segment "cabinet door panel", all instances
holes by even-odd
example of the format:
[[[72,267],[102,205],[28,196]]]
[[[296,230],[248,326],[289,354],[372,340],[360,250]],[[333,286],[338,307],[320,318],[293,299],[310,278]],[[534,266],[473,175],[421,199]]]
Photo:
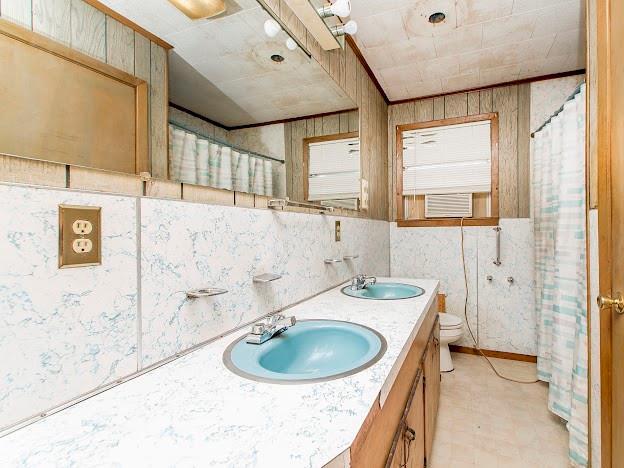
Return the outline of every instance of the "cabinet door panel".
[[[426,456],[429,461],[431,458],[431,453],[432,449],[438,410],[440,389],[440,354],[439,327],[436,323],[432,337],[428,345],[424,361],[425,387],[425,438]]]
[[[406,431],[404,435],[406,446],[408,449],[408,455],[405,466],[407,468],[424,468],[425,452],[425,405],[424,382],[423,375],[421,374],[412,402],[407,414],[406,421]],[[413,440],[408,440],[412,438],[413,436]]]

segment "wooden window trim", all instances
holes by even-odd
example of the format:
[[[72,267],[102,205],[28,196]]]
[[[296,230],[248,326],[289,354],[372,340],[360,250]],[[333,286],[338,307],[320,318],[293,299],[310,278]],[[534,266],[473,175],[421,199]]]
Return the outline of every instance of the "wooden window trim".
[[[396,158],[395,162],[396,174],[396,198],[397,214],[396,221],[398,227],[425,227],[448,226],[460,226],[461,218],[412,219],[404,219],[403,188],[403,132],[428,128],[486,121],[490,121],[491,129],[491,216],[479,218],[464,218],[464,226],[494,226],[498,224],[499,216],[499,120],[497,112],[453,118],[441,119],[423,122],[400,125],[396,125]]]
[[[347,139],[359,137],[359,132],[355,131],[355,132],[342,133],[320,136],[304,138],[303,141],[303,163],[304,185],[304,200],[308,203],[309,191],[309,176],[308,172],[309,164],[309,145],[313,143],[317,143]],[[358,211],[356,210],[348,210],[351,211]]]

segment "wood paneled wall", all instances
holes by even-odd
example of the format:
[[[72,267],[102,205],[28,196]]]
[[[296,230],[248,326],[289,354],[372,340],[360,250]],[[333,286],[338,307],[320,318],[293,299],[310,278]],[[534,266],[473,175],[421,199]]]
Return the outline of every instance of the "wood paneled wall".
[[[369,204],[368,217],[376,219],[388,219],[388,158],[387,129],[388,105],[348,43],[343,50],[324,51],[317,42],[307,31],[283,0],[262,0],[266,5],[281,19],[291,32],[310,52],[312,56],[356,104],[359,109],[360,121],[360,150],[362,165],[362,177],[369,182]],[[303,123],[293,129],[299,133],[303,133]]]
[[[407,102],[388,106],[388,166],[391,168],[388,173],[388,197],[392,221],[396,219],[395,175],[396,147],[395,142],[397,125],[492,112],[499,113],[499,212],[501,218],[521,218],[530,216],[530,84],[495,87],[479,91],[459,93]]]
[[[151,173],[155,177],[167,177],[167,111],[168,101],[167,78],[167,50],[160,45],[97,8],[84,0],[0,0],[0,17],[44,35],[72,48],[118,68],[146,81],[150,88],[149,96],[150,108],[148,113],[150,136]]]
[[[304,201],[304,187],[305,179],[303,159],[303,139],[306,138],[359,131],[359,125],[358,110],[314,118],[303,119],[285,123],[284,126],[286,173],[286,193],[292,200]]]

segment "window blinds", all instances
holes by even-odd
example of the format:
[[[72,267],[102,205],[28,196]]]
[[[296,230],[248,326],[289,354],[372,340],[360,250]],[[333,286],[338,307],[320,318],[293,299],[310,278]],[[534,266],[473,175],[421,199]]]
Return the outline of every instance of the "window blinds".
[[[491,192],[491,155],[490,120],[471,123],[415,130],[403,132],[403,195],[411,195]]]
[[[309,144],[308,173],[308,198],[310,201],[360,198],[360,163],[359,138],[350,138]]]

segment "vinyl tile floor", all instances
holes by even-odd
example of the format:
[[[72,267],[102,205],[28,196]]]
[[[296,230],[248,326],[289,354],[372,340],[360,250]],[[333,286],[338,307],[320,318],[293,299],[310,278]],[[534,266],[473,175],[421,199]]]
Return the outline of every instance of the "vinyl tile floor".
[[[547,409],[548,389],[546,383],[522,384],[505,381],[496,376],[482,357],[453,352],[454,371],[442,374],[440,407],[430,466],[434,468],[534,468],[568,468],[568,434],[563,421]],[[495,366],[505,375],[528,380],[535,378],[536,364],[499,359],[491,359]]]

